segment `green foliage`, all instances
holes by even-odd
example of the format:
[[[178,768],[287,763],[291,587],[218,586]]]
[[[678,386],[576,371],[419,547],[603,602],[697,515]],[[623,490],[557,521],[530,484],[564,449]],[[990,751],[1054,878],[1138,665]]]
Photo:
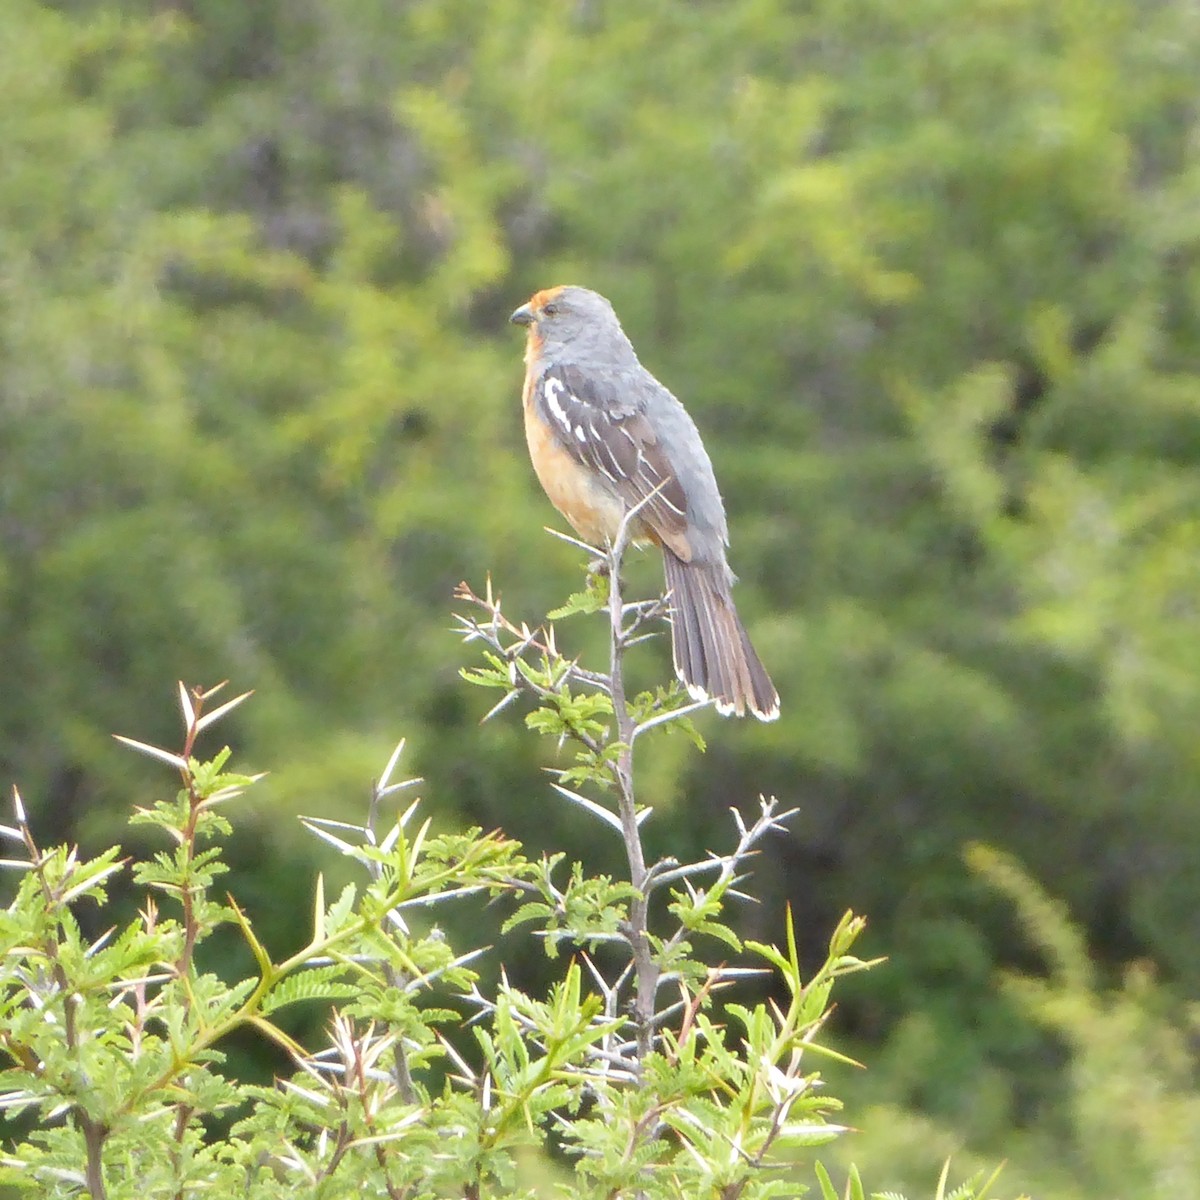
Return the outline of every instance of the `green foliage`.
[[[547,809],[526,785],[547,744],[566,737],[560,784],[580,794],[616,765],[576,739],[606,724],[602,698],[534,706],[543,746],[496,722],[480,734],[454,679],[464,660],[441,635],[447,593],[488,566],[521,583],[508,612],[543,611],[561,592],[571,553],[539,533],[550,513],[524,460],[518,416],[519,350],[503,317],[536,286],[574,279],[611,294],[643,358],[686,402],[703,430],[729,508],[739,605],[785,699],[779,724],[730,736],[697,713],[694,737],[718,743],[699,768],[684,737],[660,738],[640,771],[658,845],[697,849],[731,797],[760,789],[806,798],[805,821],[764,853],[765,913],[791,902],[821,929],[850,906],[871,911],[894,966],[846,1002],[897,1102],[996,1144],[1056,1101],[1060,1076],[990,981],[1007,947],[957,856],[964,840],[1004,846],[1063,896],[1105,964],[1144,954],[1186,995],[1200,985],[1196,720],[1200,705],[1197,616],[1200,294],[1195,95],[1200,31],[1188,0],[1047,5],[1033,0],[569,3],[530,8],[513,0],[272,0],[165,5],[147,0],[7,0],[0,41],[0,659],[19,686],[0,695],[0,776],[23,781],[40,843],[107,847],[149,791],[106,735],[112,712],[153,743],[168,738],[162,679],[230,676],[259,691],[235,745],[239,758],[273,764],[221,861],[265,942],[287,945],[314,865],[293,813],[331,814],[383,756],[393,723],[410,730],[412,758],[462,825],[505,826],[530,847],[579,858],[585,809]],[[642,722],[671,674],[665,649],[652,646],[630,668]],[[555,612],[556,622],[603,607],[595,581]],[[223,906],[215,891],[197,859],[193,902]],[[523,943],[521,967],[536,973],[545,956]],[[629,563],[635,588],[654,567]]]
[[[564,605],[550,610],[547,614],[548,620],[559,621],[574,615],[596,613],[606,608],[609,598],[609,585],[607,576],[598,574],[589,574],[587,589],[578,593],[572,593]]]
[[[1026,951],[1023,969],[1005,968],[994,980],[1008,1003],[1008,1020],[1039,1039],[1038,1055],[1056,1063],[1061,1094],[1045,1101],[1016,1129],[1006,1129],[1002,1149],[991,1139],[977,1138],[973,1148],[964,1152],[956,1120],[929,1120],[888,1102],[865,1107],[853,1155],[861,1162],[886,1165],[881,1174],[914,1189],[927,1177],[929,1153],[953,1154],[956,1168],[984,1177],[999,1152],[1005,1157],[1004,1183],[1034,1195],[1079,1200],[1099,1195],[1145,1200],[1184,1200],[1197,1195],[1200,1113],[1195,1004],[1182,1003],[1144,961],[1128,966],[1118,980],[1110,980],[1094,965],[1080,930],[1069,920],[1065,906],[1040,887],[1011,857],[978,843],[965,853],[971,869],[1012,911],[1040,963],[1035,974]],[[966,1104],[986,1104],[986,1080],[979,1079],[976,1094],[966,1093]],[[935,1058],[922,1056],[917,1064],[928,1071]]]
[[[950,1163],[947,1159],[938,1181],[935,1200],[985,1200],[1000,1173],[998,1168],[986,1181],[981,1175],[960,1185],[947,1192]],[[828,1173],[818,1162],[816,1171],[823,1200],[867,1200],[858,1171],[854,1166],[850,1167],[843,1196],[839,1198]],[[906,1200],[900,1193],[888,1191],[879,1193],[872,1193],[871,1200]]]
[[[1026,1016],[1062,1040],[1068,1048],[1067,1102],[1055,1127],[1059,1164],[1076,1182],[1079,1195],[1119,1192],[1133,1200],[1190,1195],[1200,1177],[1200,1098],[1195,1037],[1199,1015],[1195,1005],[1179,1006],[1156,982],[1149,964],[1132,963],[1116,988],[1105,984],[1091,963],[1082,935],[1068,920],[1061,905],[1051,900],[1010,858],[980,845],[969,849],[970,866],[1014,906],[1023,929],[1046,964],[1046,978],[1008,972],[1003,983]]]
[[[185,742],[180,754],[122,737],[129,746],[175,769],[184,784],[176,797],[136,811],[134,821],[165,833],[176,849],[131,867],[145,904],[136,920],[87,942],[75,911],[107,902],[106,884],[128,867],[115,848],[89,861],[65,849],[39,850],[17,795],[17,824],[0,832],[27,854],[5,864],[25,871],[0,923],[0,1108],[31,1123],[0,1160],[0,1181],[46,1196],[180,1196],[216,1192],[262,1198],[295,1194],[418,1196],[511,1194],[518,1185],[519,1151],[555,1142],[576,1165],[575,1194],[774,1196],[786,1188],[790,1157],[843,1131],[827,1117],[838,1105],[801,1064],[818,1051],[835,978],[868,966],[851,953],[864,922],[848,915],[834,933],[825,967],[805,983],[790,920],[786,952],[755,942],[747,947],[776,968],[788,1005],[715,1003],[715,994],[734,976],[693,956],[684,930],[738,945],[720,921],[730,877],[770,818],[748,832],[711,889],[676,894],[677,936],[653,939],[654,980],[675,979],[683,1001],[660,1009],[652,997],[653,1028],[640,1025],[644,897],[638,887],[587,876],[576,862],[565,893],[550,883],[555,862],[533,863],[500,834],[434,835],[411,803],[380,842],[372,827],[314,818],[308,827],[365,871],[367,886],[347,885],[330,905],[318,880],[309,943],[286,959],[273,958],[233,896],[212,897],[231,823],[215,807],[232,805],[258,778],[230,773],[228,748],[206,761],[193,755],[200,732],[247,697],[205,711],[217,691],[180,687]],[[554,901],[518,907],[509,926],[533,924],[550,949],[562,937],[580,949],[541,999],[503,981],[492,998],[481,993],[472,963],[487,947],[456,955],[439,929],[413,930],[416,911],[467,896],[518,897],[529,892]],[[292,1057],[294,1069],[270,1087],[247,1084],[227,1069],[225,1046],[248,1030],[274,1041]],[[617,1004],[628,970],[610,981],[584,951],[604,939],[628,944],[639,971],[638,1009],[632,1017]],[[224,979],[202,967],[213,933],[230,921],[240,930],[254,965],[245,978]],[[313,1002],[330,1008],[328,1045],[309,1051],[276,1024],[280,1009]],[[473,1054],[440,1031],[457,1023],[461,1004],[476,1007]],[[390,782],[399,748],[373,791],[372,811],[407,784]],[[658,872],[683,878],[712,868],[702,862],[688,869],[659,863]],[[161,916],[154,896],[164,895],[178,914]]]

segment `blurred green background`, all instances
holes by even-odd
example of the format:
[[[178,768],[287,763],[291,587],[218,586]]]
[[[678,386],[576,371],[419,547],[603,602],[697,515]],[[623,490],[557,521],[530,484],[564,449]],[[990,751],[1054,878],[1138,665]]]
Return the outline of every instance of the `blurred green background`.
[[[844,989],[836,1039],[872,1069],[835,1080],[861,1133],[844,1148],[881,1185],[930,1189],[942,1157],[1009,1163],[1004,1183],[1047,1197],[1200,1197],[1200,1107],[1190,998],[1200,993],[1200,14],[1191,0],[542,0],[139,0],[51,4],[5,0],[0,43],[0,780],[19,782],[44,836],[100,847],[125,836],[124,814],[160,782],[109,733],[176,745],[175,679],[259,692],[226,730],[246,767],[273,771],[240,824],[238,892],[269,943],[287,945],[323,854],[297,829],[296,812],[363,815],[367,785],[400,735],[439,822],[481,825],[598,860],[587,829],[553,804],[540,767],[556,759],[511,713],[479,729],[488,701],[457,679],[469,656],[449,632],[452,585],[494,574],[511,617],[534,619],[579,584],[579,554],[541,532],[554,518],[526,462],[518,410],[521,340],[505,317],[537,287],[581,282],[611,297],[645,363],[685,400],[705,434],[730,511],[739,605],[784,698],[777,726],[703,718],[707,756],[674,741],[641,768],[653,851],[697,854],[728,839],[727,808],[773,792],[802,812],[761,862],[745,933],[774,941],[788,899],[813,954],[846,906],[873,919],[868,949],[890,963]],[[962,862],[973,839],[1004,849],[1073,914],[1094,975],[1067,988],[1049,1017],[996,973],[1042,966],[1009,906]],[[649,683],[670,669],[661,645],[633,665]],[[639,587],[659,586],[650,560],[630,568]],[[544,970],[522,946],[509,969]]]

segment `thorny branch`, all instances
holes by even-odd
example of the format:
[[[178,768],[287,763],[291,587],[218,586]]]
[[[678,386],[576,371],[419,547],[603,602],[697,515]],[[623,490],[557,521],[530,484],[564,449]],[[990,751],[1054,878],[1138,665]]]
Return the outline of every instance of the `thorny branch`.
[[[618,789],[618,801],[623,840],[630,870],[630,881],[638,893],[631,904],[626,932],[633,956],[635,978],[634,1023],[637,1046],[636,1061],[640,1065],[653,1047],[654,1012],[660,972],[649,940],[647,871],[642,844],[633,777],[633,745],[636,734],[636,723],[627,703],[624,686],[624,657],[632,630],[626,628],[620,574],[622,558],[630,536],[631,522],[637,511],[635,507],[623,520],[615,542],[608,551],[611,685],[610,689],[619,748],[615,771]]]
[[[610,1035],[595,1047],[598,1071],[639,1074],[641,1063],[654,1047],[656,1032],[686,1006],[681,1001],[659,1008],[661,986],[679,979],[677,973],[664,967],[690,932],[681,922],[656,948],[650,929],[649,901],[656,890],[672,885],[680,886],[699,904],[713,891],[749,899],[735,890],[745,864],[767,833],[780,829],[795,810],[780,811],[776,800],[762,800],[758,818],[748,826],[734,810],[739,838],[732,852],[685,865],[669,857],[647,866],[640,828],[650,813],[637,807],[634,770],[634,744],[641,734],[708,706],[705,700],[678,708],[659,708],[639,721],[628,700],[624,682],[624,658],[630,647],[650,636],[645,626],[670,614],[670,595],[643,601],[624,600],[620,570],[638,510],[625,517],[615,541],[602,551],[570,537],[558,536],[588,552],[607,577],[610,669],[606,674],[586,670],[559,650],[554,626],[512,622],[503,612],[490,580],[482,598],[463,582],[454,595],[483,612],[483,617],[455,615],[464,641],[481,641],[507,668],[508,687],[503,699],[484,716],[486,721],[524,695],[543,705],[552,705],[572,683],[610,697],[614,728],[602,737],[573,726],[563,733],[598,758],[609,752],[617,812],[556,784],[558,792],[621,833],[635,895],[620,933],[630,952],[630,960],[611,982],[606,980],[590,955],[582,956],[604,999],[606,1020],[630,1014],[632,1036]],[[546,879],[522,886],[551,898],[560,911],[565,899],[546,874]],[[705,987],[710,989],[739,975],[756,973],[744,968],[718,967]],[[716,875],[706,890],[697,890],[691,880],[706,875]]]

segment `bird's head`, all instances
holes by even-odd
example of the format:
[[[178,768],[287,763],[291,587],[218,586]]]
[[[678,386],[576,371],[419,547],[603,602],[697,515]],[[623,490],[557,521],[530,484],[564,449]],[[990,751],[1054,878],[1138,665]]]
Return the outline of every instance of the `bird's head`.
[[[510,317],[511,322],[528,327],[531,346],[536,343],[539,353],[551,355],[568,352],[575,357],[583,358],[594,352],[612,359],[633,352],[609,301],[600,294],[580,286],[564,285],[538,291],[526,304],[517,308]]]

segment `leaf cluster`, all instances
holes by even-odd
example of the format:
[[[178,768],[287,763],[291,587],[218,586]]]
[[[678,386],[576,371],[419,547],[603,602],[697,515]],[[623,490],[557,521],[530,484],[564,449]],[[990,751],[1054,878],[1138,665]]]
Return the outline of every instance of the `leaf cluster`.
[[[16,824],[0,830],[22,853],[4,863],[22,876],[0,922],[0,1111],[28,1123],[0,1160],[0,1180],[48,1196],[182,1196],[214,1192],[260,1198],[296,1194],[424,1197],[508,1194],[521,1187],[522,1152],[554,1145],[574,1163],[577,1195],[779,1195],[800,1154],[843,1131],[808,1059],[833,1053],[821,1041],[835,979],[869,965],[852,954],[864,922],[848,916],[834,932],[826,965],[805,981],[789,919],[786,950],[749,942],[745,949],[776,974],[787,1002],[719,1003],[719,994],[744,971],[708,962],[691,945],[700,934],[736,951],[742,946],[723,922],[722,907],[752,846],[783,818],[770,801],[749,827],[737,817],[738,841],[732,852],[697,864],[658,863],[639,885],[590,874],[573,862],[560,886],[562,855],[534,863],[500,833],[436,833],[413,801],[380,837],[374,825],[382,807],[417,781],[392,781],[403,743],[380,774],[366,824],[309,818],[311,833],[357,865],[364,876],[329,902],[318,879],[306,945],[280,960],[265,946],[234,896],[217,894],[232,804],[260,777],[232,772],[228,748],[205,760],[194,753],[199,734],[247,697],[208,710],[219,690],[180,688],[182,751],[121,739],[179,775],[176,794],[135,811],[131,821],[165,835],[172,848],[130,864],[114,849],[88,861],[67,849],[40,850],[15,794]],[[506,929],[531,928],[551,953],[568,944],[574,953],[542,998],[503,979],[492,995],[482,993],[474,964],[489,948],[457,950],[427,916],[438,905],[481,900],[512,905]],[[293,1064],[271,1087],[239,1081],[226,1058],[231,1039],[248,1034],[268,1038]],[[123,871],[145,899],[137,919],[87,942],[76,909],[105,907],[107,884]],[[250,974],[228,979],[211,968],[212,936],[225,925],[237,929],[254,962]],[[325,1045],[301,1046],[279,1022],[287,1008],[315,1003],[329,1012]],[[650,930],[645,893],[669,887],[672,930]],[[633,1012],[624,1005],[631,978],[639,983]],[[612,951],[623,946],[626,965],[611,972]],[[715,874],[707,889],[692,881]]]

